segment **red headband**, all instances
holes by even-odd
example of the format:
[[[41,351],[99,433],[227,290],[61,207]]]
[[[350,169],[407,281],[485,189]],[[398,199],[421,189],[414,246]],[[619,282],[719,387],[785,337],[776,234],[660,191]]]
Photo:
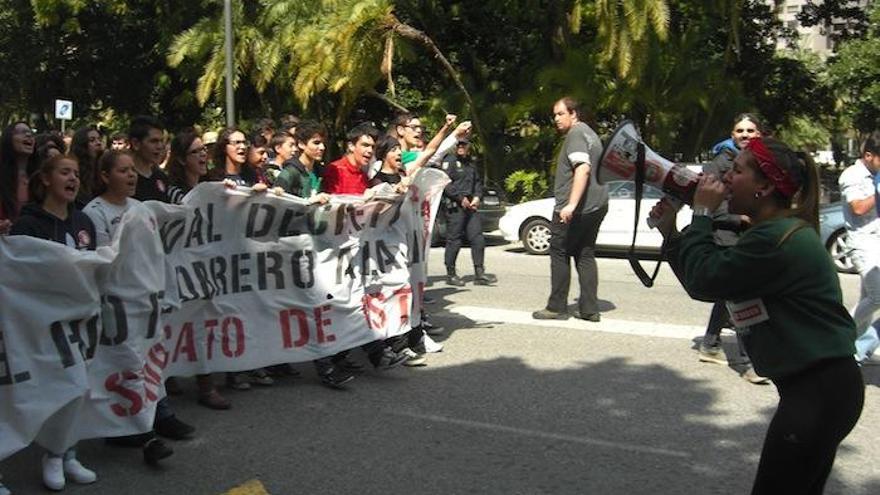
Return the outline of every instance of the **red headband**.
[[[753,138],[748,141],[745,149],[749,150],[753,155],[757,161],[761,171],[774,185],[777,191],[787,198],[791,198],[797,191],[798,187],[794,182],[790,174],[783,168],[778,165],[773,155],[763,142],[761,138]]]

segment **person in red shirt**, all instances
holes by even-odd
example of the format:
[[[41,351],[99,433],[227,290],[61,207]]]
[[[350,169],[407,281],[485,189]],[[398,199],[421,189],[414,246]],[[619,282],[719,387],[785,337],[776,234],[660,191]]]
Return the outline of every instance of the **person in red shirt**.
[[[329,164],[323,175],[322,184],[324,192],[331,194],[345,194],[360,195],[364,193],[368,186],[368,178],[366,172],[372,161],[376,136],[378,132],[372,125],[365,123],[356,126],[346,134],[347,152],[344,156]]]

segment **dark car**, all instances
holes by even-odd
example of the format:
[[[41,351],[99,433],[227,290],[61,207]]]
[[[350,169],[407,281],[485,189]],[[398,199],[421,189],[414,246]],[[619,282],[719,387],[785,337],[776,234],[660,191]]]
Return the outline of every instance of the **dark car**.
[[[494,182],[488,181],[483,188],[483,195],[477,210],[481,214],[482,228],[484,233],[497,230],[500,218],[505,214],[506,208],[506,203],[503,190],[497,186]],[[446,218],[444,204],[441,202],[432,234],[432,246],[436,246],[440,245],[445,241],[446,235]]]

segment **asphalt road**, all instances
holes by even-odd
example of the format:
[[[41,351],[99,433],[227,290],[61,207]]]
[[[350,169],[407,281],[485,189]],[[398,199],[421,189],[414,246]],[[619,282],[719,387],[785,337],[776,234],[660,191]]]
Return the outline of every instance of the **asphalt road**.
[[[538,325],[527,316],[544,305],[549,287],[549,259],[526,255],[514,246],[496,243],[488,249],[486,267],[500,277],[498,287],[449,288],[442,281],[442,249],[431,250],[434,319],[448,328],[442,353],[430,355],[429,367],[361,375],[345,392],[332,391],[318,385],[310,365],[302,365],[303,379],[287,379],[271,388],[226,394],[235,403],[232,411],[212,412],[194,404],[195,385],[190,378],[182,381],[189,395],[172,399],[179,416],[199,427],[196,439],[171,443],[177,453],[157,470],[143,465],[139,451],[106,447],[99,440],[80,443],[80,458],[99,472],[99,483],[88,487],[68,487],[68,493],[119,494],[219,494],[250,481],[261,489],[243,493],[300,494],[457,494],[461,493],[522,494],[747,494],[754,475],[765,428],[778,398],[774,387],[750,385],[730,367],[698,363],[694,347],[708,316],[709,305],[689,300],[666,266],[653,289],[642,288],[624,260],[599,260],[603,322],[596,324],[576,320]],[[863,369],[868,384],[865,407],[859,424],[842,446],[826,493],[845,495],[880,494],[880,473],[875,466],[880,454],[880,366]],[[39,452],[31,447],[0,464],[5,481],[17,494],[40,493]],[[841,278],[848,306],[858,296],[858,277],[846,275]],[[459,272],[470,276],[468,251],[461,251]],[[726,334],[727,352],[735,355],[734,337]]]

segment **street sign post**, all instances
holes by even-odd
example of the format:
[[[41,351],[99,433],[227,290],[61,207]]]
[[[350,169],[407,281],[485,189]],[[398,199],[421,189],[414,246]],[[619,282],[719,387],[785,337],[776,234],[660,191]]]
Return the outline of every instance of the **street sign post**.
[[[56,99],[55,102],[55,118],[61,121],[61,130],[63,134],[65,130],[65,124],[67,120],[72,120],[73,114],[73,102],[68,100]]]

